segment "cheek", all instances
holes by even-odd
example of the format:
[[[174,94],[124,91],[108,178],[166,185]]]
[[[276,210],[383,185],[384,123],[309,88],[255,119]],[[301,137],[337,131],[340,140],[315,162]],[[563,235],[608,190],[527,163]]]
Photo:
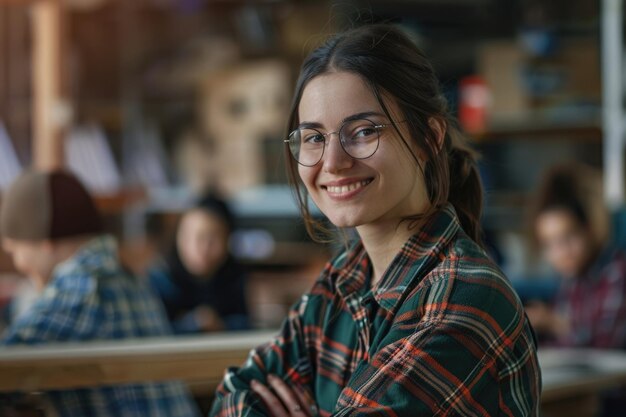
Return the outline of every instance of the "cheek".
[[[584,262],[587,254],[588,250],[587,244],[585,240],[580,237],[572,242],[571,249],[571,253],[573,257],[575,257],[577,262]]]
[[[20,272],[29,273],[35,269],[39,259],[35,259],[26,252],[18,251],[14,255],[13,259],[16,269],[20,271]]]
[[[13,257],[13,262],[16,268],[17,269],[21,271],[24,269],[24,265],[28,265],[26,261],[21,253],[16,253]]]
[[[217,243],[208,248],[206,253],[206,257],[212,260],[217,260],[222,258],[225,256],[227,249],[226,245],[221,243]]]
[[[185,240],[187,241],[182,241],[179,245],[179,253],[181,257],[184,261],[188,262],[194,258],[197,252],[196,243],[190,240]]]
[[[547,260],[558,270],[563,273],[570,274],[575,274],[585,261],[585,256],[586,250],[584,241],[577,239],[576,239],[565,242],[560,242],[547,251]]]
[[[563,248],[559,247],[560,248],[550,248],[552,249],[546,251],[546,259],[547,259],[549,263],[557,267],[561,266],[561,265],[566,258],[565,254],[566,252]]]
[[[317,170],[313,167],[307,167],[300,165],[298,167],[298,172],[301,180],[307,189],[310,194],[314,191],[314,187]]]

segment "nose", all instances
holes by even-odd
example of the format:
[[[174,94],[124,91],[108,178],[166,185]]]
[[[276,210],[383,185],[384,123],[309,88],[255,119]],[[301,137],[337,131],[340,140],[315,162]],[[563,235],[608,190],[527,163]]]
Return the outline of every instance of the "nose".
[[[325,151],[323,157],[323,167],[324,171],[331,173],[337,172],[347,168],[351,167],[354,162],[353,158],[347,154],[341,145],[338,133],[328,134]],[[335,136],[334,140],[330,137]]]

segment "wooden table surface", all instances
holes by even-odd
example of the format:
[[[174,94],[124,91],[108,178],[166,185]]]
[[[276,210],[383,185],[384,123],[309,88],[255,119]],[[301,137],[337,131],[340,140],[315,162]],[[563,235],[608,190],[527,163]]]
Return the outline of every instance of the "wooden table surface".
[[[222,378],[225,367],[243,364],[251,348],[270,340],[277,331],[253,331],[255,332],[225,333],[185,337],[98,342],[30,347],[0,348],[0,392],[14,391],[33,392],[51,389],[59,389],[146,381],[181,380],[205,394],[214,389]],[[543,376],[542,406],[562,404],[596,394],[606,389],[626,384],[626,352],[589,350],[547,350],[539,351],[539,358]]]
[[[626,386],[626,352],[620,351],[580,350],[555,350],[539,350],[539,360],[542,368],[543,388],[541,401],[542,415],[552,417],[593,417],[598,415],[603,403],[602,399],[604,390]]]
[[[180,380],[190,383],[201,382],[215,385],[222,379],[225,367],[242,364],[252,348],[271,339],[275,331],[256,331],[254,332],[228,333],[185,337],[151,338],[119,341],[89,342],[74,344],[0,348],[0,391],[20,391],[24,392],[133,382],[167,380]]]
[[[626,384],[626,352],[622,351],[591,350],[585,349],[549,349],[539,351],[539,359],[542,370],[543,384],[542,401],[546,402],[559,400],[592,392],[597,393],[605,389]]]

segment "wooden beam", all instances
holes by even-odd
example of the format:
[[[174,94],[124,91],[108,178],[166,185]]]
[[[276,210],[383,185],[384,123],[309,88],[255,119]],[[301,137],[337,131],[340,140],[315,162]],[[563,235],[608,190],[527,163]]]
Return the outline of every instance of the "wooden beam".
[[[623,207],[626,202],[626,186],[624,178],[626,171],[626,159],[623,152],[626,148],[623,97],[624,92],[623,73],[624,47],[623,34],[623,18],[624,0],[603,0],[601,4],[601,20],[600,24],[602,45],[602,69],[603,101],[602,105],[604,138],[603,143],[603,164],[605,201],[609,208],[616,209]]]
[[[32,19],[33,57],[32,61],[33,105],[33,162],[36,167],[42,169],[52,169],[62,167],[64,163],[63,134],[64,126],[68,122],[63,99],[62,62],[63,5],[57,0],[40,0],[32,4]]]
[[[0,0],[0,6],[6,6],[4,5],[11,6],[27,6],[41,0]]]

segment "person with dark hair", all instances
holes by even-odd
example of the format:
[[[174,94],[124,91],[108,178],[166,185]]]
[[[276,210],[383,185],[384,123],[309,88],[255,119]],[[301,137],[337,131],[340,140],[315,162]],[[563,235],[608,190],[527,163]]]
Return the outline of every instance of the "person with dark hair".
[[[393,25],[369,25],[338,34],[312,52],[304,62],[295,89],[285,146],[291,179],[310,233],[317,238],[325,236],[307,209],[308,195],[335,227],[356,229],[357,238],[328,263],[311,290],[292,307],[276,339],[253,350],[243,366],[229,369],[217,390],[211,416],[385,416],[538,416],[541,379],[534,338],[521,303],[505,277],[481,247],[479,221],[483,194],[473,154],[451,121],[432,66],[408,35]]]
[[[0,211],[0,233],[4,250],[11,255],[16,269],[33,280],[40,293],[30,308],[8,327],[0,339],[0,346],[37,345],[50,343],[121,339],[170,335],[171,330],[162,307],[148,288],[122,266],[117,254],[117,244],[113,237],[105,234],[101,217],[91,197],[75,176],[63,171],[44,172],[31,170],[22,174],[2,196]],[[40,397],[47,414],[62,417],[106,417],[195,416],[199,413],[188,391],[181,383],[174,382],[147,383],[49,391]],[[19,394],[12,394],[0,400],[0,414],[14,403],[19,401]]]
[[[244,269],[230,253],[228,245],[230,235],[234,228],[234,217],[226,203],[215,195],[206,195],[195,206],[182,215],[177,230],[176,240],[168,257],[157,262],[148,272],[149,282],[161,299],[176,333],[195,333],[225,330],[244,330],[250,327],[245,291],[246,274]]]
[[[545,343],[557,346],[626,349],[626,254],[609,243],[608,228],[608,213],[602,202],[601,174],[587,166],[575,163],[557,165],[546,172],[532,206],[530,218],[532,237],[536,246],[561,278],[561,284],[552,306],[541,302],[532,302],[525,308],[534,327]]]

